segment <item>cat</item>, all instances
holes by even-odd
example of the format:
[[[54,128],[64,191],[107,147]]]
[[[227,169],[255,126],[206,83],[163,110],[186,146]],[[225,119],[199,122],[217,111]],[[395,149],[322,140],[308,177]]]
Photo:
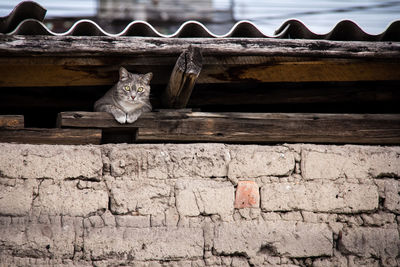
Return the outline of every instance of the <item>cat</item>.
[[[95,102],[94,107],[94,111],[105,112],[112,114],[114,117],[120,124],[131,123],[135,122],[143,112],[150,112],[152,108],[149,98],[150,92],[150,82],[153,76],[152,72],[145,74],[136,74],[128,72],[124,67],[120,67],[119,72],[119,80],[105,95]]]

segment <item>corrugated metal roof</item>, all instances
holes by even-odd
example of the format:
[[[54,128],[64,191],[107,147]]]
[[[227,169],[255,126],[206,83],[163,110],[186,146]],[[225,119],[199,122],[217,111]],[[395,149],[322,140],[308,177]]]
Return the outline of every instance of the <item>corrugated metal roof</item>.
[[[376,35],[369,34],[362,30],[355,22],[348,20],[340,21],[328,34],[317,34],[308,29],[303,23],[298,20],[289,20],[283,23],[278,29],[272,37],[265,34],[253,23],[249,21],[240,21],[235,24],[228,33],[221,35],[217,35],[213,33],[205,26],[201,23],[196,21],[188,21],[182,24],[180,28],[174,33],[169,35],[162,34],[155,29],[152,25],[144,21],[133,21],[126,26],[124,30],[116,34],[108,33],[95,22],[91,20],[78,20],[68,31],[61,33],[56,33],[47,28],[43,21],[46,10],[38,4],[34,2],[23,2],[17,6],[9,15],[0,19],[0,32],[10,35],[37,35],[70,36],[111,36],[115,37],[122,36],[154,37],[169,38],[225,38],[229,37],[246,38],[271,38],[294,39],[319,39],[349,41],[400,41],[400,20],[392,22],[387,29],[380,34]]]
[[[47,10],[35,2],[30,1],[26,1],[17,5],[9,15],[4,17],[0,17],[0,33],[6,33],[11,32],[19,26],[21,22],[27,19],[33,19],[39,21],[43,21]]]

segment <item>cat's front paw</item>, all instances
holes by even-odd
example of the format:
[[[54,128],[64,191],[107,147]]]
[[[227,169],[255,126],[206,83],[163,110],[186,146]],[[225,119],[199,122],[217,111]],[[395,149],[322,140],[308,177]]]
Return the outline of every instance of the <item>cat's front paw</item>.
[[[117,121],[118,122],[121,124],[125,124],[127,120],[127,118],[125,114],[123,115],[115,115],[114,117]]]
[[[140,113],[128,113],[127,116],[127,123],[132,123],[136,121],[140,115]]]

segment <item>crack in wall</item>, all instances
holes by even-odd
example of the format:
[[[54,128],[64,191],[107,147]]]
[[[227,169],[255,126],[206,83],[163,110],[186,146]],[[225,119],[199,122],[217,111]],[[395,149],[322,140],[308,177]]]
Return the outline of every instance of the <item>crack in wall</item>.
[[[30,210],[30,214],[34,211],[35,203],[36,199],[40,196],[40,192],[41,186],[45,179],[46,178],[42,178],[40,179],[36,179],[39,181],[37,185],[36,191],[35,193],[35,189],[33,189],[32,196],[32,201]]]

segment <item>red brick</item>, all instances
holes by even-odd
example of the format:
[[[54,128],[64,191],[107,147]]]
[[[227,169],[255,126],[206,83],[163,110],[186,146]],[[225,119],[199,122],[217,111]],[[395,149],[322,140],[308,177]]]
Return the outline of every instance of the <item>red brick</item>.
[[[255,207],[259,207],[260,202],[259,189],[258,185],[253,181],[239,181],[237,186],[234,207],[238,209],[242,208]]]

